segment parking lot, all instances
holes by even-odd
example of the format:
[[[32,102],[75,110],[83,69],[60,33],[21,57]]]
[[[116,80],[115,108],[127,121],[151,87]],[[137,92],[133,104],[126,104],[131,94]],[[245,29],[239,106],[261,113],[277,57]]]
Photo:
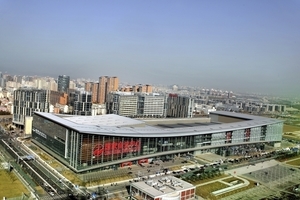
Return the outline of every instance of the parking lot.
[[[178,158],[174,160],[165,161],[161,161],[161,160],[151,164],[149,163],[144,163],[141,165],[135,165],[119,168],[116,170],[111,169],[107,170],[94,172],[90,172],[86,174],[79,175],[81,180],[86,181],[84,182],[94,181],[103,183],[104,181],[103,180],[107,179],[107,182],[121,181],[122,179],[127,180],[134,180],[137,178],[156,176],[167,173],[166,169],[168,169],[168,171],[174,171],[183,170],[184,166],[194,164],[189,161],[188,161],[183,158]]]

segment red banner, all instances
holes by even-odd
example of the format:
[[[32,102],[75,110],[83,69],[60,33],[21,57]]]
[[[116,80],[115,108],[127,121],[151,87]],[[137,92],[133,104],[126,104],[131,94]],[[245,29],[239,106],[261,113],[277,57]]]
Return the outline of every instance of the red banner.
[[[147,163],[148,163],[148,159],[142,159],[138,161],[138,164]]]
[[[128,161],[130,162],[125,162],[121,164],[121,167],[130,166],[132,165],[132,162]]]
[[[105,142],[104,145],[100,144],[98,144],[94,147],[93,151],[93,155],[95,156],[106,155],[119,154],[124,153],[128,153],[137,152],[140,148],[140,143],[141,142],[137,141],[132,140],[134,141],[114,142]]]

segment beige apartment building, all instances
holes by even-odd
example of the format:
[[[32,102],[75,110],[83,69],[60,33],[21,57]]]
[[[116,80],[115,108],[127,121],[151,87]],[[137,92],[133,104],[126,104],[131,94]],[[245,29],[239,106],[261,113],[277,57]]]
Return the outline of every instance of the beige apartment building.
[[[92,102],[95,103],[104,104],[107,100],[107,96],[109,92],[118,90],[119,81],[118,77],[114,77],[102,76],[100,77],[99,78],[99,83],[89,82],[88,81],[85,85],[85,91],[91,92],[92,94]]]
[[[99,84],[97,83],[93,83],[91,87],[91,91],[90,91],[92,94],[92,102],[95,103],[96,102],[97,104],[98,100],[98,90]]]
[[[120,91],[125,92],[133,92],[148,93],[152,93],[153,89],[151,85],[143,85],[139,84],[139,85],[130,86],[126,86],[121,88]]]
[[[93,103],[97,103],[98,102],[97,97],[98,99],[98,89],[99,85],[98,83],[90,82],[86,82],[85,85],[85,91],[90,92],[91,92],[92,96],[92,101]]]
[[[113,77],[103,76],[99,78],[98,95],[98,103],[103,104],[105,103],[107,99],[107,95],[112,91],[117,91],[118,89],[119,81],[118,77]]]

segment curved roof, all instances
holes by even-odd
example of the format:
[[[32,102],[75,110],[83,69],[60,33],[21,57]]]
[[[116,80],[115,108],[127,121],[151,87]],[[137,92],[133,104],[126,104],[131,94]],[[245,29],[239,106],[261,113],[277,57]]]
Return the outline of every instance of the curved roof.
[[[95,134],[128,137],[169,137],[205,134],[236,130],[260,126],[282,122],[282,121],[276,119],[238,113],[222,111],[211,112],[212,115],[226,116],[235,118],[244,119],[244,121],[229,123],[220,123],[201,125],[201,124],[190,127],[186,127],[170,128],[148,125],[146,120],[133,119],[117,115],[82,116],[66,115],[56,115],[51,113],[35,112],[36,115],[46,118],[49,120],[74,130],[82,133],[91,134]],[[194,122],[198,118],[193,118]]]

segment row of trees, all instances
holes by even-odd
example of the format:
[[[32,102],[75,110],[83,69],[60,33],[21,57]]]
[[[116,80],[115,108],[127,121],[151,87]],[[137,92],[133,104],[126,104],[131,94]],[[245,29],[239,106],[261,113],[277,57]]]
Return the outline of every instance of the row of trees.
[[[7,111],[4,111],[0,110],[0,115],[11,115],[11,113]]]
[[[197,169],[195,170],[191,173],[186,174],[183,176],[181,178],[186,181],[192,183],[192,182],[196,182],[202,180],[214,178],[223,175],[221,174],[225,173],[218,168],[213,168],[211,169],[204,170],[200,169]]]

